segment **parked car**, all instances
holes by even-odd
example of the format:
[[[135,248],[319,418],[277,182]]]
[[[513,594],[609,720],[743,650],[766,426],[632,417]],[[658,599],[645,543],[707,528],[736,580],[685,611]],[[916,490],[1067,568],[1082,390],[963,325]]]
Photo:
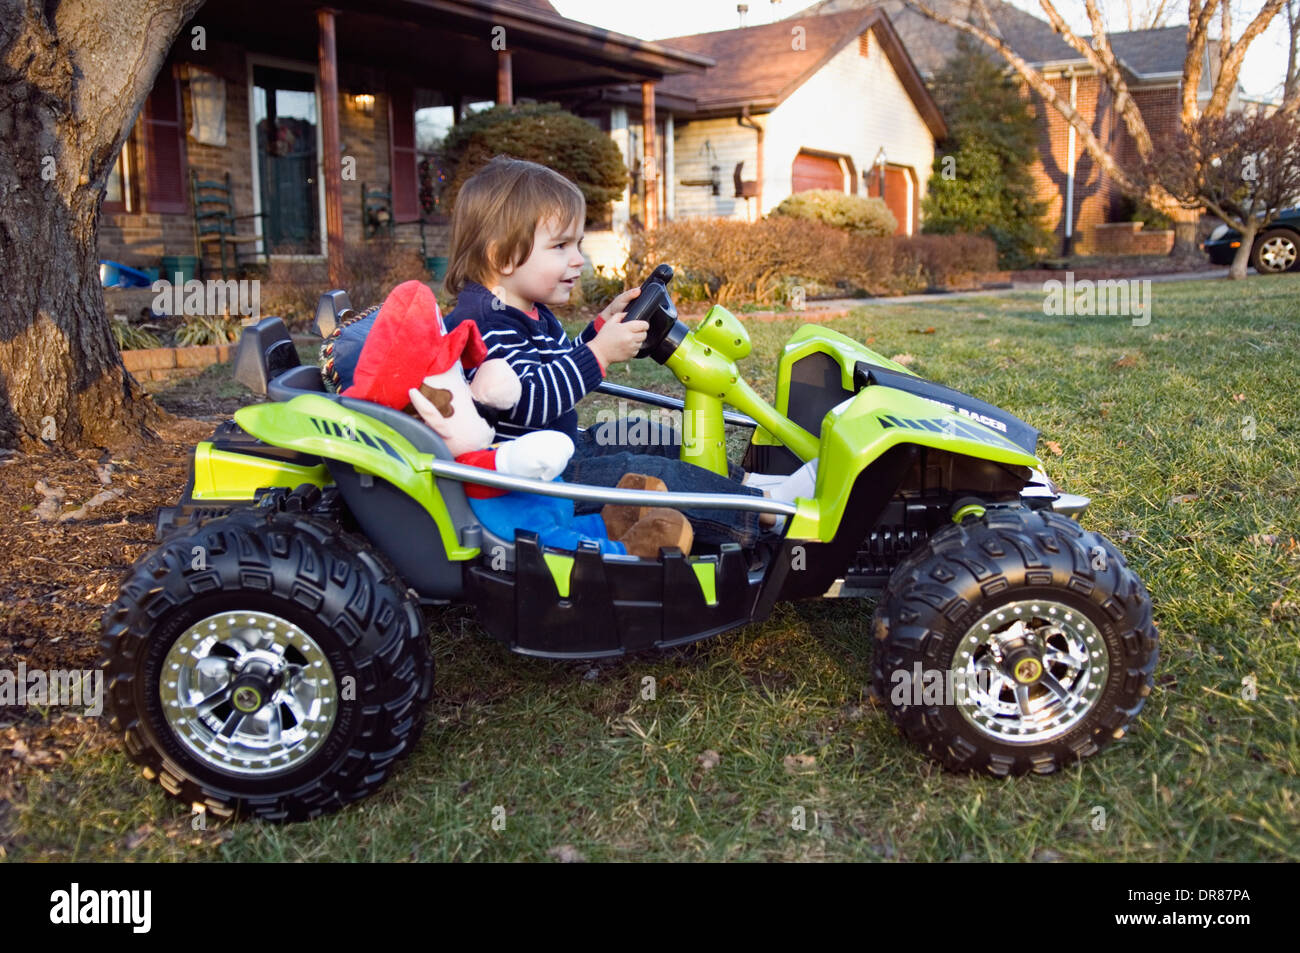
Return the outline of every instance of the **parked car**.
[[[1270,226],[1257,234],[1250,256],[1250,263],[1260,274],[1272,274],[1300,270],[1300,205],[1282,211]],[[1230,265],[1239,247],[1243,235],[1226,224],[1221,224],[1213,230],[1202,248],[1214,264]]]

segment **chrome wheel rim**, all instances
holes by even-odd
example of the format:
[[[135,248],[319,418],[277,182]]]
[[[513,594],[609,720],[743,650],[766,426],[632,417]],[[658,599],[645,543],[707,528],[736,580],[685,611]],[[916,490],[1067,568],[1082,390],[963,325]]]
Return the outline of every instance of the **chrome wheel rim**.
[[[321,647],[298,626],[278,616],[257,610],[213,614],[191,626],[174,642],[163,662],[158,688],[165,720],[179,742],[207,764],[235,775],[262,776],[289,771],[314,755],[328,738],[336,716],[339,693],[335,675]]]
[[[1259,259],[1268,271],[1280,272],[1288,270],[1296,261],[1297,253],[1296,243],[1284,237],[1278,236],[1266,241],[1261,245]]]
[[[992,609],[976,622],[958,644],[952,666],[953,679],[967,690],[956,706],[965,720],[986,736],[1004,744],[1038,744],[1062,736],[1079,724],[1096,705],[1106,685],[1109,659],[1105,641],[1095,624],[1077,609],[1052,600],[1021,600]],[[1029,685],[1018,678],[1031,675],[1038,673]]]

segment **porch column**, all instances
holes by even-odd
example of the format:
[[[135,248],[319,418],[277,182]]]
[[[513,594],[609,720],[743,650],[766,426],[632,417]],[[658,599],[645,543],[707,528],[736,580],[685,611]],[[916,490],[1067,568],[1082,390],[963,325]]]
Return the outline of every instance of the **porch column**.
[[[628,125],[627,107],[622,105],[613,105],[610,111],[610,136],[617,146],[626,167],[631,170],[633,163]],[[630,176],[629,184],[612,206],[612,229],[624,242],[630,217]]]
[[[642,82],[643,146],[643,169],[645,193],[644,209],[645,213],[645,229],[651,230],[657,227],[659,203],[658,198],[658,171],[656,167],[655,135],[656,131],[654,82]]]
[[[675,137],[674,114],[670,112],[665,116],[665,138],[664,149],[665,165],[663,171],[665,204],[664,213],[665,221],[670,221],[676,218],[675,171]]]
[[[342,288],[345,273],[343,231],[338,72],[335,26],[335,10],[328,8],[317,9],[318,29],[318,60],[322,99],[321,108],[321,123],[323,150],[322,165],[325,188],[325,209],[329,281],[332,288]]]
[[[512,55],[509,50],[499,50],[498,54],[497,69],[497,96],[496,101],[498,105],[513,105]]]

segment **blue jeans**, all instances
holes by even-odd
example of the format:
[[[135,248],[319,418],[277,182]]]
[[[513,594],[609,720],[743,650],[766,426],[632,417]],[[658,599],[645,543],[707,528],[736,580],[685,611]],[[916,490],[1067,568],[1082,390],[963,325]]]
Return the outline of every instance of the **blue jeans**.
[[[680,437],[675,429],[655,422],[648,422],[648,437],[643,441],[640,429],[630,435],[625,424],[621,434],[613,420],[578,432],[574,454],[562,476],[565,482],[613,487],[628,472],[659,477],[670,491],[719,493],[762,496],[762,490],[740,484],[744,471],[734,464],[729,464],[730,478],[680,460]],[[753,545],[761,531],[758,512],[720,509],[689,509],[682,511],[691,522],[697,542],[715,546],[725,542]],[[576,514],[599,512],[603,504],[575,501]]]

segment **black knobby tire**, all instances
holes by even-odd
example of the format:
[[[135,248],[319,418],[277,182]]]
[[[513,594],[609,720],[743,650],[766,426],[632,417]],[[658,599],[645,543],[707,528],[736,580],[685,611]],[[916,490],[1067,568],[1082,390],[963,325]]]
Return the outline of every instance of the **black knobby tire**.
[[[1279,274],[1289,271],[1300,270],[1300,236],[1287,228],[1269,229],[1257,238],[1251,250],[1250,262],[1259,274]],[[1266,249],[1272,249],[1275,256],[1279,253],[1283,256],[1282,263],[1277,263],[1276,256],[1273,261],[1265,261]]]
[[[1043,510],[990,508],[985,516],[943,529],[898,565],[873,615],[873,688],[904,735],[951,770],[985,772],[999,776],[1050,772],[1095,753],[1123,733],[1127,724],[1140,712],[1151,690],[1158,649],[1150,599],[1145,587],[1110,541],[1062,515]],[[1022,717],[1012,678],[992,683],[1003,691],[942,692],[938,676],[933,696],[910,690],[917,674],[956,672],[950,680],[976,686],[964,666],[989,657],[984,626],[992,620],[994,638],[1000,640],[998,612],[1011,616],[1014,608],[1024,612],[1022,631],[1047,634],[1058,645],[1064,625],[1066,642],[1081,645],[1073,668],[1040,660],[1039,665],[1061,686],[1074,677],[1079,694],[1073,706],[1041,685],[1026,688],[1026,705],[1043,707]],[[1055,711],[1060,723],[1035,725],[1034,717],[1047,722]],[[1014,706],[1013,714],[999,714],[999,704]],[[1098,644],[1083,645],[1084,633]],[[1054,659],[1067,654],[1053,647]],[[1045,608],[1053,606],[1050,626]],[[1018,611],[1010,624],[1022,621]]]
[[[274,821],[302,820],[323,814],[372,793],[418,740],[432,688],[433,665],[418,605],[388,562],[331,523],[303,515],[250,509],[182,529],[137,563],[104,617],[100,664],[106,673],[108,711],[130,757],[175,797],[222,817],[250,815]],[[264,775],[239,774],[218,758],[224,749],[180,738],[180,730],[200,731],[200,718],[189,719],[193,728],[181,729],[169,722],[163,703],[177,708],[175,683],[159,679],[216,620],[238,625],[255,617],[278,621],[280,633],[297,627],[281,657],[296,654],[293,638],[314,651],[309,656],[327,664],[325,680],[309,681],[317,695],[314,711],[321,712],[319,683],[337,687],[329,728],[303,741],[302,759],[281,768],[268,756]],[[194,646],[192,683],[202,684],[198,645]],[[228,652],[212,664],[236,670]]]

